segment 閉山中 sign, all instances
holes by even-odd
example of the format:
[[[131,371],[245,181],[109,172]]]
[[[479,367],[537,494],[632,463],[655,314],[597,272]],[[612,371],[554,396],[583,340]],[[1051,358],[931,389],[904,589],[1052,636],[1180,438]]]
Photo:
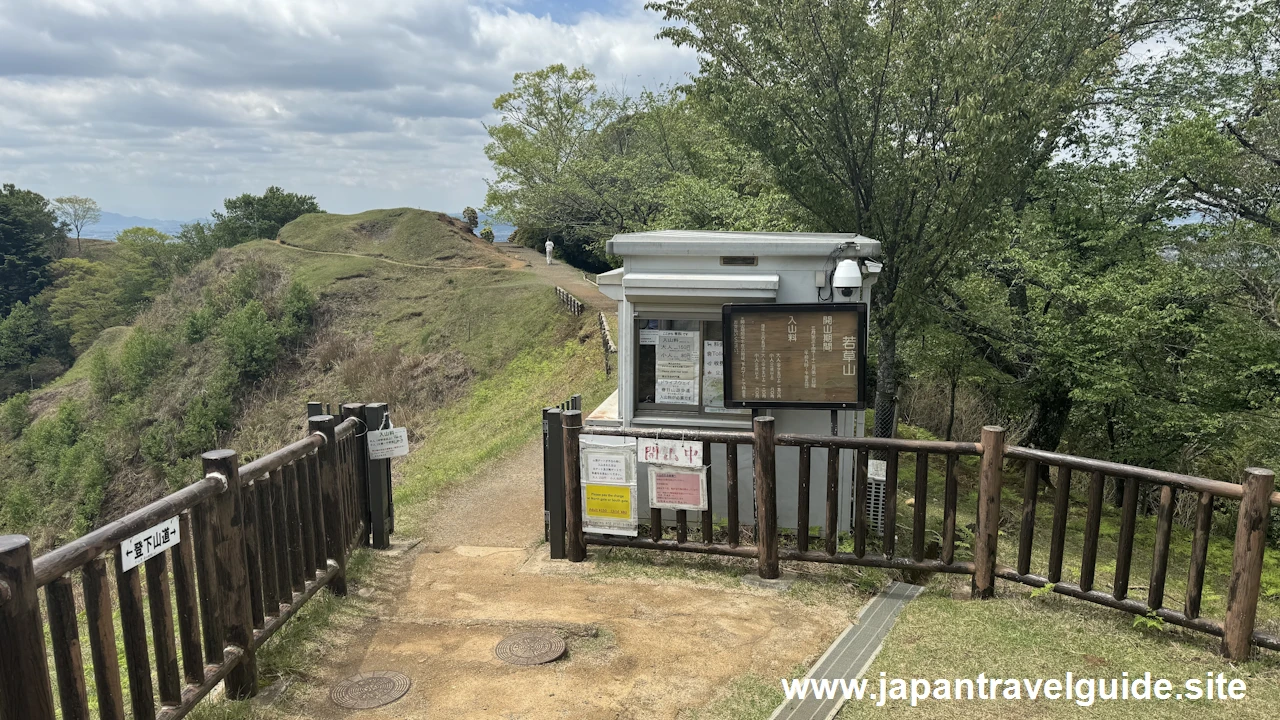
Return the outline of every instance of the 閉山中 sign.
[[[371,430],[367,432],[368,459],[373,460],[385,459],[407,455],[409,451],[409,445],[406,428],[393,428],[384,430]]]
[[[703,466],[704,462],[702,451],[703,447],[701,442],[689,442],[673,440],[664,440],[645,438],[638,438],[637,443],[638,458],[641,462],[666,465],[693,467]]]
[[[180,540],[179,519],[175,516],[124,541],[120,545],[120,557],[123,570],[127,572],[161,553],[165,550],[178,544]]]
[[[654,508],[701,511],[707,509],[706,488],[706,467],[697,468],[650,466],[649,472],[650,506]]]
[[[866,329],[866,305],[862,303],[835,303],[831,304],[756,305],[728,304],[723,306],[725,345],[725,406],[739,408],[795,407],[800,408],[864,409],[865,405]]]

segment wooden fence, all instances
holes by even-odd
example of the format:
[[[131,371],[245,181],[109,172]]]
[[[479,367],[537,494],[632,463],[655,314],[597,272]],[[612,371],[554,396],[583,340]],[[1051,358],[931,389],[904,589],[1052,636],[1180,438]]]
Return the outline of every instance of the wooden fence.
[[[1003,428],[986,426],[979,443],[775,434],[773,417],[755,417],[752,432],[590,427],[590,435],[703,442],[702,456],[710,463],[712,444],[724,444],[726,452],[726,496],[711,498],[700,519],[701,538],[689,539],[688,511],[675,511],[675,538],[666,537],[663,510],[652,507],[648,537],[589,535],[583,533],[580,460],[581,411],[552,411],[546,417],[554,426],[548,436],[559,437],[565,510],[563,530],[567,559],[581,562],[589,545],[705,553],[756,559],[761,578],[778,578],[780,559],[971,575],[973,597],[991,598],[997,577],[1035,587],[1051,586],[1054,592],[1139,615],[1154,615],[1167,622],[1223,638],[1221,651],[1232,660],[1248,657],[1251,644],[1280,651],[1280,637],[1254,631],[1270,506],[1280,506],[1271,470],[1252,469],[1236,484],[1006,445]],[[1239,501],[1225,620],[1203,619],[1200,612],[1214,502],[1224,500]],[[1183,610],[1163,607],[1174,508],[1178,492],[1196,493],[1197,510]],[[1149,585],[1146,600],[1128,597],[1140,485],[1157,487],[1160,500]],[[1002,565],[997,555],[1004,458],[1027,462],[1015,565]],[[1125,485],[1112,592],[1094,589],[1105,478]],[[775,454],[777,446],[799,447],[797,534],[788,547],[779,547]],[[1061,581],[1072,471],[1088,473],[1087,516],[1078,584]],[[958,462],[963,455],[981,458],[971,561],[957,560]],[[1047,576],[1030,574],[1040,465],[1057,467]],[[868,458],[871,451],[883,452],[886,464],[885,519],[877,553],[868,551]],[[925,557],[930,456],[945,457],[940,549],[936,558]],[[839,457],[842,450],[854,451],[852,552],[840,551],[839,502]],[[900,553],[896,543],[899,470],[903,454],[915,456],[910,548]],[[757,519],[753,545],[740,544],[739,494],[752,493]],[[753,479],[738,478],[738,447],[751,446],[754,463]],[[810,488],[811,469],[822,454],[826,462],[826,487]],[[724,501],[728,533],[717,539],[712,507]],[[810,495],[825,492],[825,517],[809,518]],[[820,537],[809,537],[811,524],[825,528]]]
[[[229,698],[244,699],[257,693],[256,651],[322,587],[345,596],[347,557],[366,538],[367,476],[360,403],[341,406],[342,419],[320,414],[309,418],[309,434],[302,440],[242,466],[234,450],[218,450],[203,454],[203,479],[32,561],[28,537],[18,535],[0,536],[0,720],[79,720],[91,716],[74,576],[79,576],[98,718],[124,720],[126,693],[132,719],[181,719],[221,681]],[[173,517],[178,521],[179,543],[127,571],[121,544]],[[122,684],[114,616],[118,611],[127,683]],[[61,713],[56,713],[46,651],[52,655]],[[38,596],[43,587],[49,626],[48,648]]]
[[[618,349],[612,338],[611,331],[608,324],[606,316],[603,312],[599,312],[598,318],[606,376],[609,376],[611,372],[610,356],[618,354]]]
[[[585,309],[585,305],[578,299],[561,287],[557,286],[556,289],[557,296],[561,303],[575,316],[581,316]]]

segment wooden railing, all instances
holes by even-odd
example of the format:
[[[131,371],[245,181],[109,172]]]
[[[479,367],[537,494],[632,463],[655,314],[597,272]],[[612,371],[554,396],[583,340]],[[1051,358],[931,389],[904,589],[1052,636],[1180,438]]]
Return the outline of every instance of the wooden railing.
[[[28,537],[18,535],[0,536],[0,720],[76,720],[89,717],[89,693],[80,635],[88,634],[98,718],[124,720],[126,686],[131,718],[181,719],[221,682],[228,697],[242,700],[257,693],[256,651],[321,588],[345,595],[347,557],[366,535],[366,464],[359,404],[342,405],[343,420],[325,414],[309,417],[308,437],[241,467],[235,450],[217,450],[203,454],[203,479],[32,561]],[[178,527],[178,543],[126,571],[123,543],[174,517]],[[56,713],[46,652],[53,657],[60,711]],[[43,587],[49,625],[47,649],[38,596]],[[121,682],[117,642],[123,645],[127,686]],[[76,573],[79,577],[84,621],[78,619]],[[121,636],[118,641],[113,617],[118,611]]]
[[[563,470],[565,556],[572,561],[583,561],[587,545],[616,546],[756,558],[761,578],[778,578],[780,559],[971,575],[974,598],[991,598],[998,577],[1140,615],[1154,615],[1170,623],[1224,638],[1222,652],[1231,659],[1247,658],[1252,644],[1280,651],[1280,638],[1254,630],[1269,509],[1280,504],[1271,470],[1249,469],[1242,485],[1006,445],[1003,428],[985,427],[979,443],[775,434],[773,417],[755,417],[752,432],[590,427],[590,435],[703,442],[702,457],[710,464],[712,444],[725,445],[725,492],[722,500],[708,491],[708,508],[700,517],[701,538],[690,540],[687,511],[675,511],[675,538],[664,537],[669,526],[661,508],[651,508],[647,537],[588,535],[583,532],[580,460],[581,413],[574,409],[546,415],[559,426],[548,435],[562,437],[559,463]],[[1219,498],[1240,501],[1224,622],[1199,617],[1214,502]],[[1184,609],[1181,613],[1162,606],[1176,492],[1197,492],[1198,506]],[[1140,483],[1160,487],[1160,500],[1150,584],[1145,602],[1127,597]],[[1106,593],[1093,589],[1101,523],[1103,484],[1107,476],[1125,485],[1113,591]],[[998,554],[1004,458],[1024,460],[1027,464],[1016,560],[1012,567],[1000,564]],[[1089,472],[1088,507],[1079,583],[1061,581],[1072,469]],[[797,529],[793,546],[780,547],[776,486],[775,447],[799,447]],[[1058,467],[1047,576],[1030,574],[1040,463]],[[961,456],[980,457],[971,560],[957,560],[958,466]],[[898,480],[902,454],[915,455],[910,548],[905,554],[897,548]],[[871,451],[885,457],[885,520],[880,538],[869,538],[868,461]],[[940,539],[935,558],[927,552],[930,456],[944,457]],[[848,537],[852,551],[842,550],[839,520],[840,452],[856,453],[852,482],[854,505]],[[756,517],[753,545],[740,543],[739,495],[752,492]],[[826,493],[821,537],[811,537],[809,509],[812,492]],[[755,466],[751,485],[745,488],[737,470],[739,447],[750,446]],[[825,488],[810,488],[814,462],[826,461]],[[712,508],[722,502],[727,533],[718,539]],[[879,551],[873,552],[868,539],[878,540]]]
[[[598,316],[598,322],[600,331],[605,372],[608,377],[611,372],[610,356],[618,354],[618,349],[612,338],[611,331],[604,313],[599,311]]]
[[[561,303],[575,316],[581,316],[585,309],[585,305],[578,299],[562,287],[557,286],[556,289],[557,296]]]

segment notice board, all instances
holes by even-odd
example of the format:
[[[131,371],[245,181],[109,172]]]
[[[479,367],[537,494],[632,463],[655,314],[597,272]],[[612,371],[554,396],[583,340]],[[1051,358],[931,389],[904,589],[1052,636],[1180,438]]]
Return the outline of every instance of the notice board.
[[[833,303],[829,304],[727,304],[722,307],[725,344],[725,406],[735,408],[821,408],[862,410],[866,405],[866,354],[867,336],[865,303]]]

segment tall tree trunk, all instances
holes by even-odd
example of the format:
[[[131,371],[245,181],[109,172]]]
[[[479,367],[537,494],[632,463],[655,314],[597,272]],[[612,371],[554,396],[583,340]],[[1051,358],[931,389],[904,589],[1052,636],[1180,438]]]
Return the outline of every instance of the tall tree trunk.
[[[895,431],[894,424],[897,389],[897,370],[896,343],[898,331],[895,327],[886,327],[887,323],[878,323],[879,329],[876,385],[874,403],[874,437],[892,437]]]

